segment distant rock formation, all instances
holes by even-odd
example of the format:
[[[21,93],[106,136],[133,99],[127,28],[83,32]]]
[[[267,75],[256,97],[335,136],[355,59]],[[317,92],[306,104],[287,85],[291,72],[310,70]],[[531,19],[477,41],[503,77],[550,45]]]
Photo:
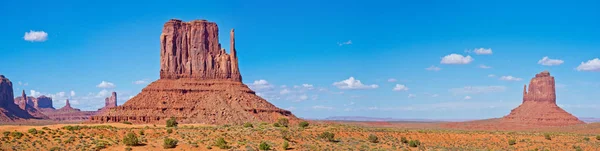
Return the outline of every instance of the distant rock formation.
[[[17,97],[14,99],[15,103],[15,104],[19,104],[20,107],[24,106],[25,104],[30,106],[38,110],[43,112],[48,111],[55,110],[55,109],[52,105],[52,98],[48,97],[43,95],[39,97],[26,96],[24,90],[22,96]],[[27,100],[23,99],[25,95],[26,99],[27,97]]]
[[[12,82],[7,78],[3,75],[0,75],[0,122],[13,122],[19,120],[34,118],[35,118],[26,111],[21,109],[19,106],[14,103],[14,99]]]
[[[105,99],[105,106],[99,109],[98,108],[98,113],[106,111],[111,108],[116,107],[117,107],[117,94],[116,92],[112,92],[112,95],[106,98]]]
[[[68,99],[67,98],[65,106],[56,110],[52,111],[44,112],[50,119],[60,121],[82,121],[89,120],[91,116],[95,115],[97,111],[81,111],[80,109],[74,108],[71,105]]]
[[[585,123],[556,105],[556,100],[555,81],[548,71],[543,71],[531,79],[528,91],[526,91],[527,87],[525,84],[523,95],[523,103],[518,107],[512,110],[511,113],[503,118],[505,121],[516,122],[535,125],[554,126],[565,126]]]
[[[258,96],[242,82],[242,78],[239,71],[238,62],[235,46],[234,30],[231,30],[230,54],[226,53],[221,47],[218,40],[218,28],[216,23],[203,20],[197,20],[189,22],[183,22],[179,20],[170,20],[164,24],[163,31],[160,37],[161,46],[160,79],[150,84],[137,95],[120,106],[112,108],[107,112],[102,112],[91,118],[90,123],[116,122],[128,121],[134,123],[162,123],[173,116],[181,123],[197,123],[214,124],[237,123],[260,121],[273,122],[280,118],[288,118],[293,122],[298,120],[291,112],[277,107]]]
[[[31,98],[33,99],[33,97],[27,97],[27,96],[24,89],[21,96],[14,99],[15,105],[16,103],[19,107],[21,109],[26,111],[31,115],[36,118],[43,119],[48,119],[48,117],[41,112],[41,111],[34,107],[35,104],[36,106],[37,100],[35,102],[32,100],[29,100],[29,98]]]

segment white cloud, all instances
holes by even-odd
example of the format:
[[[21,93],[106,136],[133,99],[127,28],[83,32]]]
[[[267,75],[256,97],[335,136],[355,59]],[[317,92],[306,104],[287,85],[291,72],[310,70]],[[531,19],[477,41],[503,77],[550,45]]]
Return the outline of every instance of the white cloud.
[[[101,83],[96,86],[99,88],[106,88],[104,89],[109,88],[115,88],[116,86],[116,85],[110,82],[104,81],[101,82]]]
[[[22,82],[20,81],[18,81],[18,85],[22,85]]]
[[[331,110],[334,108],[332,107],[325,106],[321,105],[318,105],[311,107],[316,110]]]
[[[503,76],[499,78],[501,79],[499,80],[508,81],[521,81],[522,79],[523,78],[519,78],[511,76]]]
[[[477,48],[473,50],[474,53],[478,55],[491,55],[493,53],[491,48]]]
[[[474,59],[470,56],[465,56],[467,57],[457,54],[449,54],[451,55],[444,56],[441,61],[441,64],[467,64],[471,63]]]
[[[296,109],[295,107],[291,106],[287,108],[285,108],[285,110],[292,111]]]
[[[464,100],[468,100],[473,99],[469,96],[465,96],[464,99]]]
[[[408,89],[409,88],[404,85],[400,84],[396,84],[394,88],[393,87],[393,91],[407,91]]]
[[[426,70],[433,71],[438,71],[442,69],[440,67],[432,66],[434,65],[431,66],[427,68],[425,68]]]
[[[352,42],[353,41],[349,40],[345,42],[340,42],[336,43],[340,46],[353,44],[352,43]]]
[[[390,82],[396,82],[397,80],[393,78],[391,78],[386,81]]]
[[[75,91],[70,91],[70,96],[73,97],[76,95]]]
[[[490,74],[489,73],[488,77],[492,78],[497,76],[493,74]]]
[[[378,88],[379,86],[375,84],[369,85],[364,85],[361,81],[354,78],[355,77],[349,77],[351,78],[338,82],[334,82],[333,85],[340,89],[371,89]]]
[[[462,88],[453,88],[448,91],[455,94],[474,94],[487,93],[502,92],[506,90],[506,87],[504,86],[466,86]]]
[[[297,98],[301,101],[307,100],[308,98],[309,97],[305,94],[298,97],[300,98]]]
[[[95,97],[99,98],[103,98],[107,97],[111,95],[111,92],[107,91],[109,90],[104,89],[102,90],[101,91],[97,93]]]
[[[26,32],[24,38],[24,40],[32,42],[43,42],[47,40],[47,38],[48,34],[46,32],[42,31],[36,31],[30,30],[30,32]]]
[[[136,80],[138,81],[134,81],[133,83],[139,85],[143,84],[147,84],[149,82],[145,80]]]
[[[306,88],[310,90],[314,89],[314,86],[310,84],[302,84],[303,87]]]
[[[283,95],[291,93],[291,91],[287,89],[284,89],[280,91],[280,94]]]
[[[488,66],[487,66],[483,64],[482,64],[478,66],[480,68],[485,69],[489,69],[492,67]]]
[[[34,90],[30,90],[30,94],[28,94],[34,97],[38,97],[42,95],[41,93]]]
[[[564,62],[563,60],[553,59],[551,59],[547,56],[543,57],[540,61],[539,59],[538,64],[546,66],[553,66],[563,64]]]
[[[408,98],[415,98],[417,96],[414,94],[408,94]]]
[[[269,82],[265,80],[261,79],[260,80],[256,80],[251,84],[249,85],[254,89],[260,90],[263,89],[269,89],[273,88],[273,85],[269,84]]]
[[[598,58],[596,58],[592,60],[588,60],[587,62],[583,62],[575,69],[578,71],[592,71],[599,72],[600,70],[600,59]]]

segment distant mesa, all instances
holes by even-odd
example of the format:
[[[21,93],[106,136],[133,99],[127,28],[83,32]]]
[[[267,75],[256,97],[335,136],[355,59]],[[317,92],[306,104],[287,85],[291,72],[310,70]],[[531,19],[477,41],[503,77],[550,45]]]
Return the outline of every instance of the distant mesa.
[[[30,119],[36,119],[41,117],[35,117],[33,116],[25,110],[24,110],[16,104],[15,105],[13,86],[11,81],[3,75],[0,75],[0,122],[13,122],[21,120]],[[22,107],[25,108],[25,106]]]
[[[120,106],[114,107],[91,118],[90,123],[118,122],[127,121],[134,123],[162,123],[173,116],[181,123],[196,123],[215,124],[238,123],[261,121],[273,122],[280,118],[289,118],[292,122],[298,119],[289,111],[278,108],[257,95],[243,83],[238,64],[238,58],[235,47],[234,29],[230,30],[230,45],[229,54],[220,46],[218,34],[218,27],[216,23],[203,20],[196,20],[189,22],[184,22],[180,20],[172,19],[165,23],[160,38],[160,79],[151,83],[137,95]]]
[[[89,118],[97,113],[96,111],[82,111],[79,109],[72,107],[68,98],[65,102],[65,106],[62,107],[58,109],[50,111],[45,111],[44,114],[45,114],[51,119],[57,121],[84,121],[89,120]]]
[[[575,125],[585,123],[556,105],[556,100],[555,81],[548,71],[544,71],[537,74],[531,80],[528,88],[525,84],[523,92],[523,101],[521,105],[514,109],[507,115],[501,118],[495,119],[444,124],[444,126],[448,127],[472,129],[484,129],[507,130],[527,129],[545,127],[555,127]]]
[[[105,98],[105,106],[102,108],[98,109],[99,112],[107,111],[109,109],[115,107],[117,107],[117,94],[116,92],[112,92],[110,97]]]

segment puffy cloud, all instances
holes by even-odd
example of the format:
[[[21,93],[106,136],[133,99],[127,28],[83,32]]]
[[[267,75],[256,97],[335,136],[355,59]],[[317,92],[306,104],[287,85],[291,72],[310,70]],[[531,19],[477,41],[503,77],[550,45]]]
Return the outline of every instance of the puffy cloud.
[[[550,58],[546,56],[544,57],[540,60],[539,59],[538,64],[546,66],[553,66],[562,64],[565,62],[562,60],[554,59],[550,59]]]
[[[318,105],[311,107],[316,110],[331,110],[335,108],[321,105]]]
[[[101,88],[108,89],[117,87],[116,86],[116,85],[110,82],[104,81],[101,82],[101,83],[96,86],[96,87]]]
[[[506,87],[504,86],[464,86],[466,87],[458,88],[453,88],[448,91],[455,94],[474,94],[487,93],[502,92],[506,90]]]
[[[274,87],[273,85],[269,84],[269,82],[265,80],[261,79],[260,80],[256,80],[249,86],[253,88],[254,89],[260,90],[263,89],[270,89]]]
[[[305,94],[300,96],[297,98],[301,101],[307,100],[308,98],[309,97]]]
[[[34,97],[38,97],[42,95],[41,93],[34,90],[30,90],[30,94],[29,95]]]
[[[47,40],[47,38],[48,34],[46,32],[42,31],[36,31],[30,30],[30,32],[25,32],[24,39],[24,40],[32,42],[43,42]]]
[[[283,95],[291,93],[291,91],[287,89],[284,89],[280,91],[280,94]]]
[[[394,88],[393,87],[393,91],[407,91],[408,89],[409,88],[404,85],[400,84],[396,84]]]
[[[464,100],[470,100],[472,98],[470,96],[466,96],[465,95]]]
[[[390,82],[396,82],[397,80],[393,78],[391,78],[386,81]]]
[[[302,84],[302,88],[303,87],[310,90],[314,89],[314,86],[310,84]]]
[[[519,78],[511,76],[503,76],[499,78],[501,79],[499,80],[508,81],[521,81],[522,79],[523,78]]]
[[[133,83],[139,85],[143,84],[147,84],[149,82],[146,80],[136,80],[138,81],[134,81]]]
[[[408,94],[408,98],[415,98],[417,96],[414,94]]]
[[[70,91],[70,96],[72,97],[76,96],[76,95],[75,91]]]
[[[492,78],[497,76],[493,74],[490,74],[489,73],[488,77]]]
[[[103,98],[107,97],[111,95],[111,92],[105,89],[102,90],[96,94],[96,97],[99,98]]]
[[[493,53],[491,48],[477,48],[473,50],[474,53],[478,55],[491,55]]]
[[[488,66],[487,66],[483,64],[482,64],[478,66],[480,68],[485,69],[489,69],[492,67]]]
[[[588,60],[587,62],[583,62],[575,69],[578,71],[590,71],[599,72],[600,70],[600,59],[598,58],[596,58],[592,60]]]
[[[467,57],[457,54],[449,54],[451,55],[444,56],[441,61],[441,64],[467,64],[471,63],[474,59],[470,56],[465,56]]]
[[[354,78],[355,77],[349,77],[351,78],[338,82],[334,82],[333,85],[340,89],[374,89],[379,87],[378,85],[374,84],[370,85],[366,85],[361,82],[361,81]]]
[[[340,46],[346,45],[350,45],[353,43],[351,42],[353,41],[349,40],[345,42],[338,42],[337,44]]]
[[[442,69],[440,67],[432,66],[434,65],[431,66],[427,68],[425,68],[426,70],[433,71],[438,71]]]

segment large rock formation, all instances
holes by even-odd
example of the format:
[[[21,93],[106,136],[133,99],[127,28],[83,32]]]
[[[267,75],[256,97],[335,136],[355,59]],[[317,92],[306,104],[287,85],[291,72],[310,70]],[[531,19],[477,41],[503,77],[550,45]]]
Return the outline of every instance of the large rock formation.
[[[549,126],[565,126],[585,123],[574,116],[557,106],[556,102],[555,81],[548,71],[543,71],[535,76],[530,82],[528,91],[527,91],[527,86],[525,85],[523,93],[523,103],[518,107],[512,110],[510,114],[504,117],[503,120],[511,122],[517,122],[527,124]]]
[[[105,99],[105,106],[99,109],[98,108],[98,112],[103,112],[108,110],[109,109],[117,106],[117,94],[116,92],[112,92],[112,95],[106,98]]]
[[[65,106],[56,110],[52,111],[44,112],[50,119],[60,121],[82,121],[89,120],[91,116],[95,115],[97,111],[81,111],[80,109],[74,108],[71,105],[68,99],[67,98]]]
[[[16,120],[35,118],[24,110],[22,110],[19,106],[14,103],[14,96],[13,91],[12,82],[3,75],[0,75],[0,122],[12,122]]]
[[[218,28],[216,23],[200,20],[185,22],[178,20],[170,20],[163,26],[163,32],[160,37],[161,46],[160,73],[160,79],[152,83],[143,89],[141,93],[126,102],[121,106],[116,107],[92,117],[91,123],[129,121],[135,123],[162,123],[172,117],[177,118],[179,123],[201,123],[212,124],[239,123],[257,121],[264,121],[273,122],[280,118],[288,118],[294,122],[298,119],[289,111],[280,109],[258,96],[242,82],[238,66],[238,60],[234,43],[234,30],[231,30],[231,54],[227,54],[221,47],[218,40]]]
[[[49,111],[55,110],[55,109],[52,105],[52,98],[48,97],[43,95],[39,97],[26,96],[25,92],[23,90],[22,95],[23,96],[16,97],[14,100],[15,104],[18,104],[23,110],[26,105],[28,105],[36,109],[36,110],[44,112]],[[26,98],[28,99],[23,99]]]
[[[37,106],[37,99],[35,103],[33,100],[34,99],[33,97],[28,97],[25,92],[25,90],[23,90],[21,96],[14,99],[14,103],[18,105],[21,109],[26,111],[31,115],[36,118],[43,119],[48,119],[48,117],[35,107],[33,106]],[[32,100],[28,100],[31,99],[33,99]]]

